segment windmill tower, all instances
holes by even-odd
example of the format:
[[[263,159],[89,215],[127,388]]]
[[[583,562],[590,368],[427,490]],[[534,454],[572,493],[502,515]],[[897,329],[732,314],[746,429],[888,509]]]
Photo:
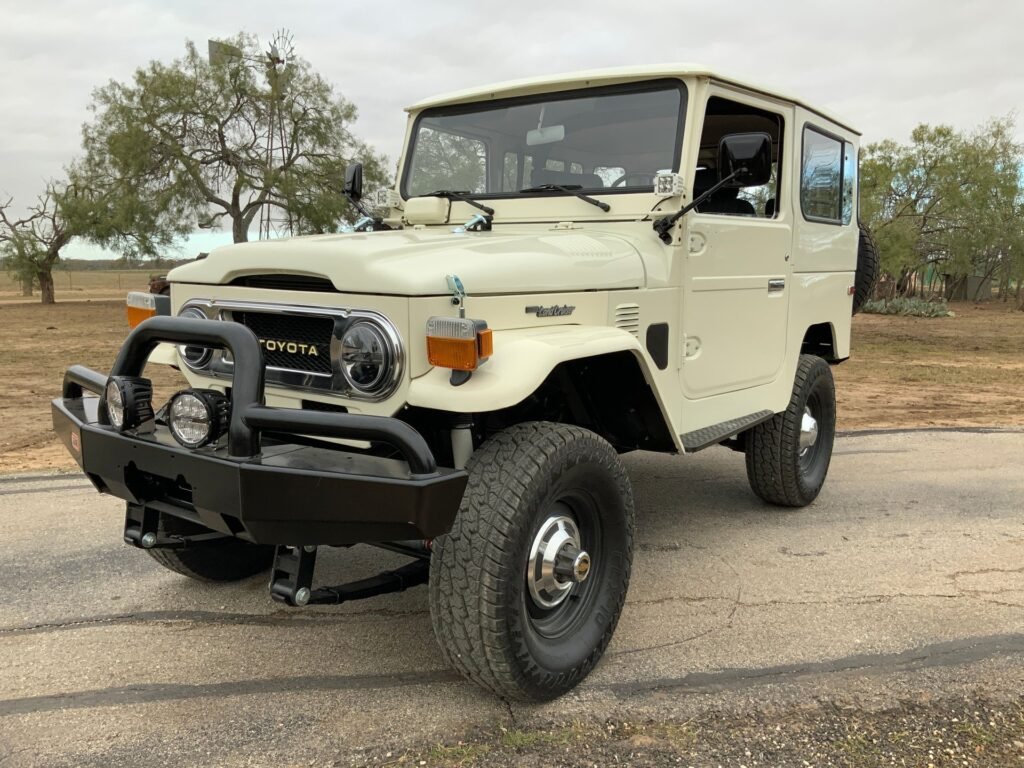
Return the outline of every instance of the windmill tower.
[[[277,163],[284,163],[292,149],[287,143],[285,124],[282,113],[287,96],[288,70],[294,58],[294,39],[289,30],[282,28],[275,33],[269,44],[265,61],[267,80],[270,87],[266,147],[268,172]],[[259,239],[266,239],[292,233],[294,224],[291,214],[269,203],[262,205],[260,213]]]

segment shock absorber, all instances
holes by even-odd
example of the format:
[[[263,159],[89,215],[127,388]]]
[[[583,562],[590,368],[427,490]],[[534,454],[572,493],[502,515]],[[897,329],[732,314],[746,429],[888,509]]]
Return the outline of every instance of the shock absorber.
[[[473,425],[472,417],[468,414],[461,414],[456,416],[452,424],[451,439],[453,462],[455,469],[465,469],[469,459],[474,449],[472,429]]]

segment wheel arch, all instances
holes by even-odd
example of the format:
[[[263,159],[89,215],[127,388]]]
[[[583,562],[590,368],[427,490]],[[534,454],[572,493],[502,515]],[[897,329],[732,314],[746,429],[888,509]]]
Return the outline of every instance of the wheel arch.
[[[560,326],[541,333],[516,331],[495,333],[494,356],[463,385],[452,387],[447,369],[435,369],[412,382],[407,401],[413,410],[469,414],[490,433],[523,421],[545,420],[571,424],[593,430],[621,451],[636,449],[675,452],[680,448],[646,358],[638,340],[626,331],[608,327]]]
[[[837,339],[834,325],[830,322],[823,322],[810,325],[804,332],[800,353],[820,357],[831,363],[839,362],[840,358],[837,352]]]

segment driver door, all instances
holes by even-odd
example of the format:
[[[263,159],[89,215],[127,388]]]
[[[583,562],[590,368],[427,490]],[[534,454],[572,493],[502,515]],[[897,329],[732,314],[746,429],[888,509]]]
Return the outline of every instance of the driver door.
[[[771,383],[779,376],[785,358],[791,273],[792,214],[780,191],[781,181],[791,177],[783,170],[791,162],[784,150],[787,126],[792,123],[792,109],[763,99],[712,86],[705,109],[694,197],[718,181],[718,145],[724,134],[767,131],[773,139],[773,171],[770,183],[754,188],[724,189],[689,215],[681,326],[685,335],[682,387],[686,399],[698,400]]]

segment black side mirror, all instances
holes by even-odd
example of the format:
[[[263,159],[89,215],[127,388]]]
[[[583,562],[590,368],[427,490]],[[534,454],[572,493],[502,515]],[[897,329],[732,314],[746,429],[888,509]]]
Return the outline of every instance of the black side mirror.
[[[355,163],[346,167],[345,177],[344,194],[350,199],[356,201],[360,200],[362,196],[363,186],[363,169],[361,163]]]
[[[737,173],[729,186],[759,186],[769,182],[772,164],[772,141],[770,135],[764,132],[751,132],[730,134],[723,136],[719,144],[719,177],[723,179],[732,174]]]

